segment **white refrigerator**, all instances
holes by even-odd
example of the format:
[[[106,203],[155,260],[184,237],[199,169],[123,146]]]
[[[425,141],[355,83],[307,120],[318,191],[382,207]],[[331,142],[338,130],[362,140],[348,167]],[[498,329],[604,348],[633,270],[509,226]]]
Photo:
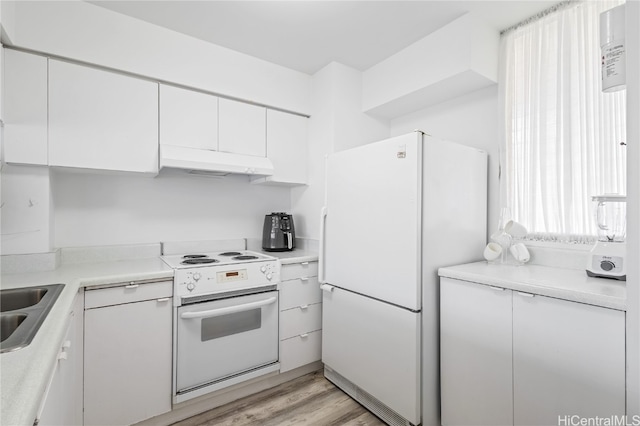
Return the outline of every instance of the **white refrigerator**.
[[[480,260],[486,240],[487,190],[487,157],[485,152],[467,146],[439,140],[417,131],[409,134],[335,153],[327,158],[326,204],[322,212],[319,275],[323,296],[322,360],[325,365],[325,376],[348,394],[390,425],[440,425],[438,337],[438,267]]]

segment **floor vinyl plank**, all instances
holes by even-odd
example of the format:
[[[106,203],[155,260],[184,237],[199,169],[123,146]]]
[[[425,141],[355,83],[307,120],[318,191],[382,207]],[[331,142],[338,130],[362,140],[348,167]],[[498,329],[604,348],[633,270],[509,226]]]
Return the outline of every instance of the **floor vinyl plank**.
[[[382,426],[384,423],[323,377],[322,372],[315,372],[247,397],[238,400],[174,424],[173,426],[244,426],[249,425],[272,426],[317,425],[325,426]]]

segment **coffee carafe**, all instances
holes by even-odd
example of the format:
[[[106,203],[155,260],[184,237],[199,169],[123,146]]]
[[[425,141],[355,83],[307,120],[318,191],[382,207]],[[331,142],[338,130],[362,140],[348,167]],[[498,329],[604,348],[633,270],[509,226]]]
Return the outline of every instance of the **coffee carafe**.
[[[295,229],[292,215],[282,212],[273,212],[270,214],[265,215],[263,230],[262,247],[265,251],[289,251],[295,249]]]

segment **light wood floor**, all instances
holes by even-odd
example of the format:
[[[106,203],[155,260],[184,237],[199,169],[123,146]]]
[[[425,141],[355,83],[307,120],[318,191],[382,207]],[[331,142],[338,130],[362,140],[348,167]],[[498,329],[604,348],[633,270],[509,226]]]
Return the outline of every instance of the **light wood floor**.
[[[322,372],[315,372],[278,386],[244,398],[174,424],[173,426],[236,426],[251,425],[270,426],[295,425],[378,426],[384,423],[324,378]]]

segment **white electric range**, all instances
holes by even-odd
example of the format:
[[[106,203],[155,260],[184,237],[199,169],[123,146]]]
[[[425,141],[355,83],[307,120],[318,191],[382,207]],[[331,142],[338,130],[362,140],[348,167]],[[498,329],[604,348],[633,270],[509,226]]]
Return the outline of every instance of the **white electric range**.
[[[174,269],[174,367],[173,400],[177,403],[218,390],[237,383],[279,370],[278,353],[278,296],[277,285],[280,279],[280,264],[277,258],[259,253],[244,250],[234,251],[163,256],[162,260]]]

